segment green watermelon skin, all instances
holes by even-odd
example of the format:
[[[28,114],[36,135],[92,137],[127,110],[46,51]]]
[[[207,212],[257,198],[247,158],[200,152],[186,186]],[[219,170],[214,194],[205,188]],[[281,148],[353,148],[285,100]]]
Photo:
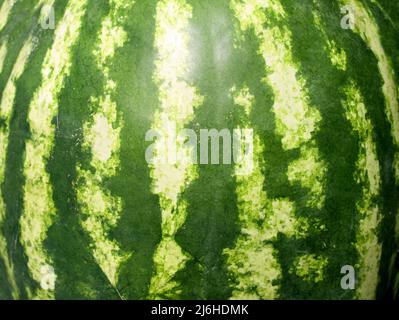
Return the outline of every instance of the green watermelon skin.
[[[2,0],[0,10],[0,299],[398,299],[399,282],[398,251],[399,237],[399,5],[392,1],[350,0],[145,0],[62,0],[20,1]],[[252,163],[189,164],[185,141],[156,143],[145,138],[149,130],[169,134],[173,130],[193,129],[199,137],[201,129],[250,129],[253,146]],[[151,145],[159,157],[175,145],[178,155],[176,164],[147,163],[146,153]],[[354,289],[342,288],[343,266],[352,266],[355,273]]]

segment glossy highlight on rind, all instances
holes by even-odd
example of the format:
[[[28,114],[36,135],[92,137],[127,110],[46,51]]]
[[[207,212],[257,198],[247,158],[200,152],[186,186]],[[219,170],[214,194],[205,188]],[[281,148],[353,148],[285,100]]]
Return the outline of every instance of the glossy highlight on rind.
[[[173,238],[184,222],[186,215],[186,204],[179,199],[179,194],[196,178],[196,171],[191,161],[191,151],[178,136],[193,116],[195,108],[202,103],[202,99],[195,88],[184,79],[188,77],[190,52],[188,47],[189,35],[189,23],[192,13],[190,5],[184,0],[164,0],[157,3],[155,46],[157,50],[156,71],[153,79],[159,86],[159,110],[155,116],[153,127],[162,137],[155,142],[155,157],[151,165],[151,174],[153,181],[153,192],[159,196],[162,213],[162,238],[153,257],[155,265],[155,273],[152,278],[149,290],[149,298],[172,297],[178,297],[178,285],[173,278],[177,271],[181,269],[189,258]],[[168,161],[163,161],[162,157],[168,157]]]

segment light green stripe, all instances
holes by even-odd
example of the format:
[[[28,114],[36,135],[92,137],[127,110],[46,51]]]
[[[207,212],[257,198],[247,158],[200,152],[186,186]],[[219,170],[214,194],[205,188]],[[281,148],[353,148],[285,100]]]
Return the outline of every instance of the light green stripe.
[[[386,20],[388,20],[392,26],[396,29],[397,29],[397,26],[393,20],[388,13],[379,2],[380,1],[374,0],[370,0],[370,2],[376,5],[383,14]]]
[[[4,62],[7,54],[8,48],[8,40],[6,40],[1,44],[0,51],[0,74],[2,73],[4,65]]]
[[[376,200],[380,193],[381,181],[380,168],[377,153],[376,144],[373,137],[374,129],[372,124],[367,115],[367,111],[365,106],[359,89],[353,80],[349,80],[344,89],[345,98],[342,102],[346,117],[351,124],[355,132],[357,132],[360,142],[360,149],[357,162],[357,168],[355,178],[362,188],[362,197],[357,204],[357,208],[360,218],[359,230],[357,232],[356,248],[360,257],[360,261],[357,267],[357,281],[356,296],[360,299],[375,299],[376,291],[378,283],[379,263],[382,251],[382,246],[378,238],[378,228],[381,218],[380,209]],[[316,26],[321,31],[325,45],[325,49],[329,55],[332,63],[340,70],[345,71],[347,63],[346,53],[342,48],[338,48],[334,42],[329,40],[328,36],[323,26],[322,21],[318,12],[314,11],[313,13]]]
[[[285,150],[300,148],[300,157],[289,165],[287,175],[291,183],[299,182],[304,188],[308,189],[309,199],[306,205],[320,209],[324,206],[324,189],[326,166],[324,162],[320,159],[319,152],[313,139],[314,133],[317,129],[321,117],[317,109],[309,104],[309,99],[305,80],[298,75],[299,67],[293,60],[291,51],[292,45],[292,36],[286,25],[286,14],[280,2],[273,0],[232,0],[231,5],[240,24],[241,31],[253,30],[260,42],[260,53],[263,57],[267,67],[267,81],[273,91],[275,97],[273,109],[276,119],[276,133],[282,137],[282,143]],[[266,221],[266,230],[262,230],[263,235],[269,235],[271,240],[279,231],[291,236],[304,236],[306,232],[309,221],[295,219],[295,205],[284,199],[267,200],[266,194],[262,194],[266,215],[270,215]],[[283,222],[285,230],[281,230],[271,221]],[[273,25],[269,22],[269,18],[279,21],[281,25]],[[320,264],[321,268],[320,273],[324,273],[324,264]],[[261,187],[263,181],[259,180],[257,190]],[[255,236],[252,231],[251,237]],[[255,227],[257,223],[252,223]]]
[[[0,128],[0,185],[3,184],[5,176],[7,148],[9,143],[9,130],[11,118],[17,90],[16,84],[19,79],[25,70],[30,56],[36,47],[37,39],[31,34],[25,42],[21,49],[2,94],[2,98],[0,104],[0,117],[5,123],[4,127]],[[19,295],[19,291],[16,282],[12,264],[7,253],[8,252],[6,238],[1,233],[0,238],[0,253],[6,267],[8,279],[12,289],[12,295],[14,299],[18,299]],[[0,192],[0,230],[4,224],[5,214],[5,206],[1,189]],[[7,51],[7,47],[8,41],[5,41],[0,48],[0,74],[3,68],[3,64]],[[45,2],[44,0],[38,2],[37,7]]]
[[[269,73],[267,77],[268,82],[273,90],[275,98],[273,108],[276,118],[277,134],[281,135],[283,148],[287,150],[301,148],[301,157],[289,165],[288,178],[293,183],[298,181],[301,185],[309,190],[309,198],[308,205],[319,209],[323,206],[325,197],[323,188],[325,177],[326,166],[320,159],[319,152],[312,138],[317,129],[321,116],[317,109],[310,105],[305,80],[298,75],[300,67],[293,60],[291,51],[292,43],[292,36],[286,25],[274,26],[268,25],[268,16],[285,23],[285,12],[279,1],[271,0],[248,0],[244,1],[233,1],[233,8],[240,22],[241,29],[245,31],[252,28],[260,40],[260,51],[268,68]]]
[[[244,31],[253,28],[260,41],[260,51],[270,71],[268,75],[268,81],[272,88],[275,96],[275,102],[273,108],[276,117],[277,133],[282,136],[282,141],[284,149],[288,150],[301,147],[312,139],[312,133],[316,130],[320,117],[319,111],[309,105],[305,81],[299,77],[298,73],[299,67],[294,63],[291,52],[292,42],[292,36],[287,26],[271,26],[268,22],[268,17],[272,17],[282,22],[285,20],[285,12],[279,1],[271,0],[249,0],[241,1],[235,0],[232,1],[236,15],[240,22],[241,29]]]
[[[45,168],[53,147],[55,130],[52,120],[57,115],[58,105],[57,97],[62,89],[65,77],[69,74],[71,63],[71,51],[78,38],[82,20],[87,2],[83,0],[69,0],[64,16],[58,25],[55,32],[55,39],[51,49],[47,53],[42,68],[42,84],[35,93],[29,107],[28,121],[32,136],[26,141],[26,152],[24,164],[24,175],[26,180],[24,187],[24,210],[20,219],[21,231],[21,241],[28,259],[28,266],[32,276],[42,287],[37,293],[37,297],[53,298],[56,275],[52,263],[43,246],[47,231],[51,224],[56,211],[52,197],[53,193],[48,172]]]
[[[16,83],[24,71],[26,67],[29,58],[35,46],[34,43],[34,39],[31,35],[25,42],[19,54],[3,92],[0,104],[0,118],[5,121],[5,125],[0,128],[0,185],[2,185],[4,181],[6,166],[6,161],[7,149],[9,142],[9,129],[11,116],[16,94]],[[7,242],[4,235],[0,234],[0,253],[5,263],[9,281],[12,287],[12,294],[15,299],[17,299],[19,295],[18,289],[16,285],[12,264],[8,256]],[[1,189],[0,191],[0,230],[3,226],[5,217],[5,206]]]
[[[381,218],[380,210],[376,199],[379,195],[381,183],[379,164],[377,156],[376,145],[374,141],[373,134],[374,129],[371,123],[367,118],[366,108],[364,104],[359,90],[354,83],[349,83],[345,89],[346,99],[343,103],[346,113],[348,119],[359,136],[360,142],[360,151],[357,163],[357,177],[358,182],[362,187],[362,198],[357,204],[357,209],[361,217],[359,228],[357,235],[356,247],[360,256],[360,260],[357,273],[358,285],[356,290],[356,294],[359,299],[375,299],[375,296],[379,278],[379,263],[382,251],[382,245],[378,238],[378,228]]]
[[[305,236],[308,222],[304,219],[295,219],[295,205],[287,199],[270,199],[264,190],[265,179],[261,170],[264,166],[262,159],[264,147],[258,136],[253,134],[253,161],[244,161],[236,164],[235,171],[237,186],[236,190],[240,224],[242,228],[234,248],[226,250],[229,271],[233,274],[234,278],[232,299],[277,299],[278,287],[275,281],[282,277],[281,268],[276,258],[277,253],[272,244],[265,244],[269,241],[276,240],[279,233],[292,237],[299,238]],[[327,258],[310,255],[299,257],[291,270],[306,281],[312,281],[317,282],[323,279]],[[241,124],[245,129],[241,131],[245,133],[250,127],[249,117],[254,99],[247,87],[237,92],[233,87],[234,100],[236,105],[240,106],[245,110],[246,116]],[[241,136],[242,143],[250,143],[252,139],[246,139],[245,134]]]
[[[312,14],[313,14],[314,23],[317,28],[320,32],[323,39],[325,41],[324,48],[329,57],[332,64],[339,70],[346,71],[347,69],[347,58],[346,53],[343,49],[338,47],[335,41],[330,39],[329,38],[323,25],[323,19],[319,12],[320,8],[318,0],[313,0],[313,4],[317,10],[313,10]]]
[[[7,23],[10,18],[11,11],[14,6],[18,1],[19,0],[5,0],[2,5],[0,9],[0,32],[3,30]],[[37,0],[37,2],[35,6],[34,7],[34,11],[35,11],[39,8],[45,5],[49,6],[53,5],[55,0]],[[41,22],[44,17],[45,16],[41,13],[39,22],[40,20]],[[1,69],[0,67],[0,71],[1,73]]]
[[[103,188],[103,180],[114,176],[119,165],[120,133],[122,124],[118,117],[116,104],[112,98],[115,84],[110,77],[109,70],[116,50],[124,45],[128,37],[122,25],[128,20],[127,12],[135,2],[127,0],[110,0],[111,9],[108,16],[103,19],[101,29],[98,35],[97,44],[94,53],[98,68],[104,76],[105,84],[102,97],[92,97],[91,102],[95,113],[92,120],[86,123],[84,127],[84,147],[90,150],[92,171],[78,168],[78,179],[83,181],[77,192],[78,200],[81,206],[83,215],[81,219],[82,226],[88,233],[92,241],[92,251],[97,262],[111,283],[121,296],[116,288],[117,284],[119,267],[124,260],[128,258],[127,254],[122,253],[116,241],[110,240],[109,231],[116,226],[122,212],[122,203],[120,198],[112,196],[109,191]]]
[[[386,114],[389,121],[390,121],[392,134],[396,148],[399,149],[399,105],[398,88],[395,81],[395,75],[390,60],[385,52],[381,42],[380,30],[374,18],[367,8],[358,0],[341,0],[341,3],[352,6],[355,16],[355,30],[369,47],[374,54],[378,62],[378,67],[384,83],[382,89],[385,98],[386,108]],[[399,153],[397,149],[395,158],[396,180],[399,185]]]
[[[243,109],[246,115],[243,119],[240,139],[242,146],[253,144],[253,156],[241,158],[235,166],[236,191],[241,232],[233,248],[223,250],[227,257],[228,269],[234,277],[234,281],[231,285],[233,289],[231,299],[274,299],[277,295],[278,285],[274,282],[282,276],[280,266],[276,258],[276,251],[271,244],[264,243],[276,238],[279,231],[289,235],[294,233],[294,221],[292,204],[288,200],[273,201],[269,199],[263,188],[265,179],[261,171],[263,164],[262,158],[264,147],[258,135],[251,133],[248,117],[253,106],[254,98],[247,87],[238,91],[232,88],[235,104]]]
[[[202,103],[202,99],[198,94],[195,89],[183,80],[188,74],[190,53],[188,45],[189,37],[188,32],[192,9],[184,0],[161,0],[157,6],[156,21],[155,44],[158,54],[156,65],[155,79],[159,87],[160,109],[156,114],[152,128],[166,139],[159,139],[155,145],[155,157],[154,162],[151,166],[151,175],[153,182],[153,192],[159,196],[162,213],[162,239],[156,250],[154,257],[155,271],[150,283],[149,298],[177,297],[179,293],[176,289],[177,283],[172,279],[176,272],[181,269],[189,258],[174,240],[174,236],[186,219],[186,204],[179,200],[179,194],[196,178],[196,170],[191,163],[190,151],[181,140],[176,138],[177,133],[192,119],[195,107]],[[171,164],[175,159],[177,164]],[[167,162],[167,158],[172,162]]]
[[[312,254],[304,254],[298,256],[293,263],[293,264],[289,271],[290,273],[294,273],[305,281],[310,282],[317,283],[322,281],[325,277],[325,269],[328,264],[328,259],[323,256]]]
[[[394,163],[395,176],[396,180],[396,185],[399,185],[399,94],[398,87],[395,81],[395,73],[391,65],[391,62],[386,53],[382,45],[380,31],[377,23],[370,11],[358,0],[341,0],[341,3],[350,5],[354,8],[356,21],[355,24],[355,30],[369,47],[374,54],[378,62],[378,67],[384,83],[382,89],[385,99],[385,108],[387,117],[391,125],[391,130],[396,149]],[[397,223],[396,230],[399,230],[399,215],[398,211],[397,218]],[[399,231],[398,231],[395,236],[399,239]]]
[[[18,1],[16,0],[5,0],[2,5],[0,9],[0,33],[8,22],[11,10],[16,2]]]

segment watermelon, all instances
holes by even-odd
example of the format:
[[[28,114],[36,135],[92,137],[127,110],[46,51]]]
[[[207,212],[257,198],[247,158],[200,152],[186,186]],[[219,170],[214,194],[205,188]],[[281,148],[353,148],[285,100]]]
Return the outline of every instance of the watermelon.
[[[28,1],[2,0],[0,10],[0,299],[369,299],[398,298],[399,280],[399,4],[386,0],[146,0],[52,0]]]

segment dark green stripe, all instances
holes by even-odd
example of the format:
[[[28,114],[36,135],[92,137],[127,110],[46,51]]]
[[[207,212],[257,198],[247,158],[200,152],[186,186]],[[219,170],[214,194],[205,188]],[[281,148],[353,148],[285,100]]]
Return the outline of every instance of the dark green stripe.
[[[395,250],[394,236],[395,222],[395,216],[398,211],[399,202],[398,204],[399,194],[398,189],[395,185],[395,176],[393,163],[395,148],[389,121],[386,116],[385,107],[385,99],[382,92],[383,80],[379,74],[378,62],[375,56],[360,37],[356,34],[349,30],[345,32],[339,27],[341,16],[339,6],[335,4],[328,3],[323,1],[321,4],[321,12],[323,20],[327,28],[328,37],[332,39],[347,52],[348,63],[347,64],[348,70],[342,75],[346,79],[351,78],[358,84],[367,110],[368,116],[375,130],[374,137],[377,148],[377,154],[380,165],[380,169],[382,182],[382,188],[379,206],[384,215],[379,232],[383,245],[383,249],[380,266],[380,283],[377,293],[377,298],[381,298],[386,296],[388,287],[391,280],[387,271],[388,270],[392,254]],[[388,42],[384,42],[384,38],[387,34],[381,29],[382,40],[385,50]],[[377,13],[377,19],[380,27],[387,24],[379,19]],[[390,10],[391,14],[396,10]]]
[[[386,117],[383,106],[385,102],[381,89],[383,85],[382,79],[374,79],[374,83],[369,83],[366,72],[359,74],[359,70],[353,69],[352,72],[360,79],[357,81],[363,80],[363,93],[366,98],[366,105],[370,106],[368,111],[376,129],[377,152],[381,164],[382,182],[381,202],[384,214],[380,232],[383,246],[380,269],[380,283],[377,292],[377,297],[382,298],[390,298],[393,293],[389,288],[393,284],[395,273],[399,274],[399,267],[390,270],[392,259],[395,259],[395,252],[397,252],[399,244],[395,242],[395,230],[396,216],[399,209],[399,186],[395,184],[395,173],[393,167],[393,162],[395,149],[391,134],[389,122]],[[381,11],[376,4],[371,3],[370,0],[366,0],[367,5],[377,22],[380,32],[381,43],[390,61],[395,73],[396,81],[396,85],[399,86],[399,24],[392,26]],[[379,0],[381,6],[389,15],[396,24],[399,20],[399,2]],[[379,69],[375,67],[371,74],[379,74]],[[370,54],[368,60],[375,60],[374,55]],[[360,56],[364,59],[364,55]]]
[[[315,135],[315,140],[320,151],[321,157],[327,165],[325,193],[326,197],[325,207],[320,210],[309,210],[299,198],[306,196],[306,190],[301,190],[294,186],[290,193],[290,198],[296,202],[298,213],[311,219],[318,218],[326,227],[326,231],[322,232],[309,231],[307,236],[304,240],[285,239],[281,237],[277,245],[280,252],[280,262],[283,268],[283,278],[281,292],[281,298],[290,298],[301,297],[307,299],[347,299],[352,297],[352,291],[343,291],[340,286],[341,275],[340,270],[343,265],[355,265],[357,256],[356,250],[352,245],[355,241],[358,218],[356,214],[356,203],[360,196],[360,189],[352,178],[355,172],[358,152],[358,141],[352,133],[352,127],[345,117],[340,101],[345,99],[339,90],[345,84],[346,78],[333,67],[325,51],[322,36],[314,24],[312,13],[313,6],[311,2],[301,3],[291,0],[283,0],[282,2],[288,16],[287,25],[292,34],[293,44],[293,58],[300,66],[300,74],[305,80],[310,99],[310,104],[318,108],[322,118],[319,124],[319,131]],[[324,280],[317,283],[307,283],[290,273],[289,269],[293,260],[302,251],[323,255],[329,259]],[[342,29],[335,29],[335,32],[343,33]],[[338,19],[336,26],[340,28],[340,24]],[[329,11],[331,14],[331,3],[329,3]],[[335,13],[335,17],[341,17]]]
[[[102,74],[98,71],[93,55],[98,32],[101,28],[102,19],[107,15],[109,8],[106,1],[89,0],[81,28],[80,36],[73,52],[71,72],[59,97],[59,110],[56,129],[55,146],[48,167],[53,188],[53,197],[57,212],[53,225],[49,228],[48,235],[45,245],[54,262],[57,278],[55,295],[57,299],[119,299],[118,295],[96,262],[89,247],[91,241],[80,225],[79,217],[81,213],[76,197],[75,183],[79,183],[76,179],[76,164],[91,160],[87,155],[81,152],[82,132],[83,124],[91,117],[89,103],[90,97],[101,95],[102,91]]]
[[[25,299],[28,297],[27,288],[32,291],[36,289],[37,284],[30,278],[27,266],[27,259],[25,255],[24,250],[19,241],[20,232],[19,227],[19,220],[22,213],[23,199],[23,187],[24,183],[23,168],[25,145],[25,141],[29,135],[29,130],[27,122],[28,108],[34,93],[41,83],[41,66],[48,49],[51,47],[53,39],[53,31],[49,32],[39,32],[39,45],[35,52],[32,54],[24,73],[17,83],[17,90],[13,115],[11,119],[10,127],[9,146],[7,151],[5,175],[5,180],[2,186],[6,210],[6,214],[4,231],[7,239],[9,254],[15,270],[17,284],[21,293],[20,298]],[[63,15],[67,0],[59,2],[55,13],[58,21]],[[18,55],[17,51],[13,53],[8,53]]]
[[[2,37],[9,34],[17,28],[17,25],[28,18],[32,17],[30,14],[32,9],[36,6],[36,3],[29,1],[15,1],[9,12],[8,18],[6,21],[6,23],[0,32],[0,38],[4,38]],[[5,1],[1,1],[0,8],[2,7]]]
[[[182,298],[199,299],[225,299],[231,297],[231,292],[226,265],[226,258],[223,254],[223,250],[228,247],[232,247],[239,232],[237,221],[238,214],[236,206],[235,183],[233,176],[234,165],[201,165],[198,167],[199,177],[183,192],[182,199],[188,202],[186,221],[176,236],[176,241],[183,249],[191,255],[192,259],[188,261],[186,267],[176,275],[177,280],[182,283]],[[204,102],[196,111],[196,115],[189,127],[196,129],[215,129],[219,130],[226,128],[233,130],[238,123],[235,118],[235,106],[229,91],[238,81],[240,74],[237,67],[241,62],[233,47],[234,28],[232,24],[233,16],[229,6],[230,1],[224,0],[207,0],[199,2],[193,0],[188,2],[193,8],[193,17],[191,21],[193,29],[189,46],[194,57],[192,68],[193,80],[193,85],[204,98]],[[224,57],[219,55],[223,53],[227,53]]]
[[[124,125],[121,132],[120,170],[117,176],[109,182],[110,189],[123,200],[124,208],[115,233],[116,238],[122,251],[131,252],[132,256],[121,268],[118,285],[123,296],[130,299],[144,299],[148,294],[148,288],[154,270],[153,261],[153,255],[161,237],[161,215],[158,198],[152,192],[149,168],[145,158],[145,150],[149,144],[145,142],[145,134],[151,127],[155,110],[158,105],[157,88],[153,81],[155,52],[154,46],[156,0],[137,1],[131,12],[129,21],[125,28],[129,38],[125,46],[116,53],[115,58],[116,64],[111,70],[111,77],[117,82],[116,101],[123,115]]]
[[[31,30],[37,25],[33,23],[39,18],[40,10],[35,12],[33,8],[37,5],[35,1],[17,1],[10,13],[10,17],[6,26],[0,34],[0,43],[8,39],[8,50],[4,61],[3,70],[0,76],[0,93],[2,94],[16,60],[25,40],[27,39]]]
[[[399,243],[395,243],[394,235],[395,231],[395,217],[399,209],[399,185],[395,186],[394,175],[392,164],[395,149],[393,145],[388,122],[381,106],[383,102],[379,99],[374,102],[373,118],[377,129],[378,149],[379,157],[382,164],[383,183],[382,198],[385,215],[384,219],[381,224],[381,232],[383,244],[383,248],[381,260],[380,273],[381,280],[378,288],[377,295],[382,298],[392,298],[394,295],[394,287],[395,278],[399,273],[399,266],[393,262],[398,259],[397,254]],[[377,5],[369,0],[364,1],[368,6],[376,21],[380,30],[381,42],[395,72],[396,81],[397,87],[399,83],[399,44],[398,40],[399,36],[399,2],[395,1],[379,0]],[[375,85],[368,85],[364,90],[372,99],[376,100],[373,91],[381,88],[382,82]],[[389,15],[391,21],[388,20],[381,8]],[[376,88],[370,92],[370,88]]]
[[[262,40],[258,38],[252,30],[247,30],[243,35],[238,54],[240,57],[236,67],[240,73],[239,81],[236,83],[237,88],[247,85],[250,91],[254,96],[253,106],[249,118],[255,134],[258,135],[264,147],[262,158],[263,167],[261,169],[265,178],[263,189],[266,192],[269,199],[289,198],[292,193],[292,188],[287,177],[288,165],[300,155],[296,150],[284,150],[281,142],[282,137],[276,134],[276,118],[273,110],[274,100],[274,96],[273,89],[263,80],[267,75],[267,68],[264,59],[259,50]],[[271,245],[277,249],[275,241],[271,241]],[[294,201],[301,200],[301,197],[295,197]],[[274,284],[279,288],[281,283],[278,282]],[[282,293],[278,289],[277,296]]]
[[[0,300],[10,300],[12,299],[11,286],[8,279],[8,275],[6,269],[6,267],[2,258],[0,258]]]

